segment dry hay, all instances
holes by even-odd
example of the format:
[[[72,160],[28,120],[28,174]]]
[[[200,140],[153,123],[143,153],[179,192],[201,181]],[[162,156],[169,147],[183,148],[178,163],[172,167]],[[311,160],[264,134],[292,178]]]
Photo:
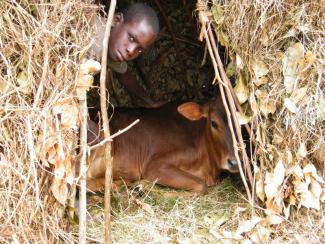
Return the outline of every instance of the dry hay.
[[[235,91],[245,112],[240,117],[243,124],[250,121],[253,132],[252,140],[255,146],[252,158],[256,180],[256,193],[258,197],[265,205],[267,215],[282,214],[287,220],[293,211],[292,206],[309,208],[322,211],[321,202],[325,202],[324,167],[324,154],[322,150],[325,144],[324,138],[325,126],[324,93],[325,89],[324,76],[325,44],[324,46],[325,1],[278,0],[270,1],[257,0],[253,1],[214,0],[206,14],[213,23],[214,30],[220,44],[226,47],[231,58],[227,66],[227,75],[236,79]],[[198,10],[208,6],[206,1],[199,1]],[[314,225],[323,226],[322,220]]]
[[[249,212],[250,207],[243,194],[243,190],[239,179],[231,179],[228,177],[217,186],[209,189],[209,194],[199,197],[184,191],[177,191],[166,187],[154,186],[154,184],[143,181],[136,184],[132,187],[123,189],[120,193],[114,193],[112,197],[112,212],[113,216],[112,233],[114,243],[212,243],[216,241],[214,236],[210,233],[210,229],[214,229],[221,226],[228,228],[235,229],[239,222],[241,217],[247,215],[245,211]],[[103,243],[103,231],[102,224],[104,219],[102,198],[97,196],[89,196],[89,209],[88,230],[89,238]]]
[[[70,0],[56,0],[52,1],[38,0],[27,1],[5,0],[0,3],[0,110],[1,117],[0,128],[0,203],[0,242],[4,243],[12,241],[31,243],[39,242],[43,243],[61,240],[66,242],[75,240],[75,234],[66,232],[68,224],[63,206],[54,199],[52,192],[56,196],[57,200],[66,205],[67,199],[75,182],[73,171],[74,166],[71,160],[74,154],[78,138],[78,102],[75,98],[74,87],[78,66],[91,37],[91,30],[89,23],[91,15],[95,13],[97,7],[88,1]]]
[[[277,240],[281,241],[310,239],[315,242],[323,242],[324,217],[320,200],[324,200],[324,172],[316,172],[314,166],[324,171],[323,139],[325,101],[324,94],[324,2],[288,0],[284,1],[256,1],[214,0],[210,17],[215,21],[214,28],[219,40],[227,49],[232,62],[227,68],[228,74],[238,80],[236,90],[246,112],[246,119],[250,120],[255,133],[254,139],[256,144],[253,160],[257,181],[257,193],[260,199],[266,202],[267,213],[283,214],[287,220],[291,211],[291,221],[277,218],[271,219],[253,218],[241,235],[251,233],[248,238],[262,241]],[[76,240],[77,233],[67,231],[69,225],[64,208],[56,200],[66,206],[75,181],[73,159],[77,143],[79,121],[78,116],[78,101],[75,95],[75,82],[80,61],[88,47],[92,31],[88,21],[98,8],[87,1],[74,0],[46,1],[39,0],[27,1],[3,0],[0,6],[0,108],[1,117],[0,130],[0,202],[0,242],[20,241],[25,242],[52,242],[60,240],[71,242]],[[145,238],[140,240],[162,242],[169,236],[171,241],[188,243],[190,239],[207,242],[240,232],[237,227],[243,226],[243,209],[236,206],[248,204],[239,199],[230,201],[223,208],[231,213],[224,222],[218,211],[220,190],[229,189],[223,184],[215,192],[202,198],[192,198],[179,203],[177,199],[166,209],[153,204],[149,193],[137,201],[134,197],[131,202],[139,208],[136,225],[132,224],[132,216],[126,215],[124,209],[114,216],[113,230],[116,234],[115,240],[133,241],[134,231],[124,234],[126,229],[137,231],[140,239],[143,233]],[[297,215],[292,205],[311,208],[310,212],[302,209],[303,215]],[[213,239],[197,232],[202,226],[213,235]],[[267,227],[272,224],[284,221],[282,226],[270,232]],[[218,213],[215,219],[204,218],[210,210]],[[219,202],[224,202],[235,191],[230,190]],[[143,232],[156,226],[159,231],[150,233]],[[198,217],[201,212],[204,224],[196,222]],[[308,224],[303,226],[297,222],[306,218]],[[180,203],[186,205],[182,212],[177,211]],[[196,205],[196,201],[204,201],[208,204]],[[301,227],[306,229],[297,234]],[[292,228],[290,234],[285,228]],[[179,217],[172,222],[171,217]],[[231,202],[237,208],[231,208]],[[139,220],[143,217],[146,223]],[[103,228],[102,220],[99,228]],[[158,212],[160,217],[155,218]]]
[[[264,213],[260,210],[256,211],[252,219],[252,209],[246,198],[243,186],[239,177],[226,177],[217,186],[209,188],[207,196],[189,196],[188,192],[178,191],[165,187],[155,186],[151,183],[145,182],[140,182],[131,187],[123,189],[118,193],[113,193],[112,200],[112,213],[113,217],[112,228],[113,243],[182,243],[186,244],[195,243],[238,243],[245,240],[248,244],[251,239],[255,243],[324,243],[325,237],[325,221],[324,210],[318,212],[305,209],[294,211],[289,220],[283,220],[282,225],[272,225],[277,219],[263,219]],[[88,197],[88,239],[100,243],[104,243],[103,224],[104,220],[102,195],[93,195]]]

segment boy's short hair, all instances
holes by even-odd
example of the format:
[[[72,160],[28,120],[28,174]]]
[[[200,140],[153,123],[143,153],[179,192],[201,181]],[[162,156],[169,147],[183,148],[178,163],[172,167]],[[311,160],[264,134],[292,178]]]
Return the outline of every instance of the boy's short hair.
[[[124,18],[125,22],[137,21],[135,22],[137,22],[145,19],[152,27],[155,34],[157,35],[159,32],[159,22],[158,17],[155,11],[149,6],[143,3],[136,3],[129,6],[129,7],[122,11]]]

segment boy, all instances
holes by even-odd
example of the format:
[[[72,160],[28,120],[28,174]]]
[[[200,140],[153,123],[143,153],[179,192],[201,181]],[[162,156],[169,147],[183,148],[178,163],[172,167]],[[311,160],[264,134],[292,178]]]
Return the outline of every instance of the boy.
[[[140,55],[152,45],[156,39],[159,31],[159,23],[158,18],[154,10],[150,7],[142,3],[137,3],[130,6],[123,11],[115,14],[113,20],[108,47],[108,67],[115,72],[120,83],[130,92],[142,100],[146,107],[158,107],[164,104],[163,103],[154,101],[149,97],[132,74],[127,69],[127,61],[137,58]],[[105,31],[105,21],[101,18],[97,16],[94,21],[97,28],[97,32],[92,50],[99,61],[101,60],[102,50],[102,43]]]

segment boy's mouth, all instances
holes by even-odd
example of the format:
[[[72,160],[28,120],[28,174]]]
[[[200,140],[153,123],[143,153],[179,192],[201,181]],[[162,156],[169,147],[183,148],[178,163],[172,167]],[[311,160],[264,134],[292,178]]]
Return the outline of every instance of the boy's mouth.
[[[120,52],[118,49],[116,53],[117,55],[116,56],[118,60],[118,61],[123,62],[121,61],[125,61],[125,59],[121,52]]]

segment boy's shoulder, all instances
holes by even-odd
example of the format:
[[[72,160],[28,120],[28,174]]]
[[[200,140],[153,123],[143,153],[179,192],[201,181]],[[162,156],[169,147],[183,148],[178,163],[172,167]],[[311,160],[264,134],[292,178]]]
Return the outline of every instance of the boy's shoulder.
[[[107,66],[113,70],[114,71],[118,73],[122,74],[126,73],[127,69],[127,63],[125,61],[121,62],[116,62],[112,60],[108,59],[107,62]]]

